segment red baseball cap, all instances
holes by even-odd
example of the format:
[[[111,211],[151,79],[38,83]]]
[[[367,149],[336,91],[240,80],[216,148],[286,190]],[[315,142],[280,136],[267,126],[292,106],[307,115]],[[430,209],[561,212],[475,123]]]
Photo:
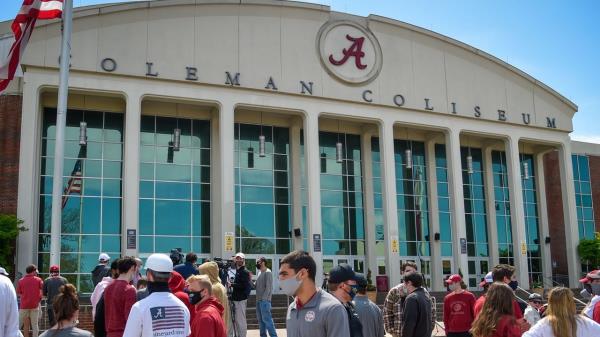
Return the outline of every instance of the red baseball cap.
[[[52,273],[59,272],[60,269],[58,265],[52,265],[50,268],[50,272]]]
[[[451,283],[455,283],[460,282],[462,281],[462,277],[458,274],[453,274],[455,275],[451,275],[445,282],[449,284]]]
[[[590,272],[589,272],[586,276],[578,281],[581,283],[588,283],[592,281],[594,279],[600,279],[600,270],[594,270]]]

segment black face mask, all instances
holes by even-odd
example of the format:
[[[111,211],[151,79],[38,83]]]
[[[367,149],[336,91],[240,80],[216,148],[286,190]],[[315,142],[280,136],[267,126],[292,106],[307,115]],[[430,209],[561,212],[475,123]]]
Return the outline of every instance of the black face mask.
[[[516,291],[518,287],[518,281],[510,281],[508,285],[509,285],[510,288],[514,291]]]
[[[190,304],[194,305],[200,302],[204,297],[202,294],[202,291],[196,292],[192,292],[188,291],[188,295],[190,303]]]
[[[170,292],[170,290],[167,282],[152,282],[148,281],[147,284],[148,293],[151,294],[154,292]]]

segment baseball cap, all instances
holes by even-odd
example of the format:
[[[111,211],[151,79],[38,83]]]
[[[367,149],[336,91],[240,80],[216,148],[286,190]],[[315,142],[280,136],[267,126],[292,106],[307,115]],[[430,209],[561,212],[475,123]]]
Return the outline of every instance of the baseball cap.
[[[367,280],[363,274],[357,273],[356,273],[354,278],[357,282],[358,286],[362,288],[366,288],[368,284]]]
[[[528,300],[530,301],[539,300],[537,301],[542,301],[543,299],[541,295],[537,293],[533,293],[529,295]]]
[[[233,257],[239,257],[243,259],[245,259],[245,254],[244,254],[240,252],[239,252]]]
[[[462,281],[462,277],[458,274],[454,274],[450,276],[445,282],[449,284],[451,283],[455,283],[460,282]]]
[[[352,269],[348,264],[342,263],[332,268],[329,273],[329,283],[341,283],[350,280],[357,280],[355,272]]]
[[[493,279],[492,272],[488,272],[485,276],[483,281],[481,281],[479,285],[480,287],[484,287],[486,284],[490,284],[493,283]]]
[[[588,283],[595,279],[600,279],[600,270],[594,270],[590,272],[589,272],[586,276],[578,281],[581,283]]]
[[[101,253],[99,256],[98,260],[101,261],[108,261],[110,260],[110,256],[109,255],[105,253]]]
[[[2,267],[0,267],[0,274],[7,276],[9,276],[9,273]]]
[[[155,253],[149,256],[146,261],[145,269],[149,269],[158,272],[162,272],[169,273],[173,271],[173,263],[170,258],[170,257],[165,254]]]
[[[59,272],[60,270],[59,266],[57,265],[52,265],[50,268],[50,273]]]

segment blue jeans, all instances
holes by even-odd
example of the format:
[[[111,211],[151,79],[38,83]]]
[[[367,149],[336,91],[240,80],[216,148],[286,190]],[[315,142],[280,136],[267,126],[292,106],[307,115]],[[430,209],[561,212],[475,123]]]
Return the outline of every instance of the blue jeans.
[[[261,300],[257,302],[256,307],[256,311],[257,319],[259,324],[260,336],[263,337],[267,337],[267,331],[271,337],[277,337],[277,335],[272,317],[271,310],[271,302],[269,301]]]

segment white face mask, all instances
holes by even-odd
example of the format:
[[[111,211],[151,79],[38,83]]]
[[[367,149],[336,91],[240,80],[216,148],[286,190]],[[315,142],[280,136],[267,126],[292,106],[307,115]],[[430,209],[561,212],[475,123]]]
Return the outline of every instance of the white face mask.
[[[280,288],[284,293],[285,294],[289,296],[294,296],[301,285],[302,281],[297,278],[298,277],[298,273],[292,277],[288,279],[279,281]]]
[[[461,288],[459,283],[453,283],[449,285],[449,289],[452,291],[455,291]]]

